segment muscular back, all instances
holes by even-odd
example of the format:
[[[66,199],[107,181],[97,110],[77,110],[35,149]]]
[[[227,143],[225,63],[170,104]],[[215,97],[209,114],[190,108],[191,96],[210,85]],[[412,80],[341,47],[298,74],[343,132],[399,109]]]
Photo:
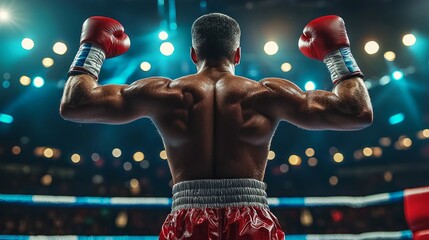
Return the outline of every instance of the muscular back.
[[[254,178],[262,181],[270,142],[277,123],[258,112],[256,108],[258,97],[267,90],[260,84],[254,81],[227,73],[215,73],[203,72],[198,74],[187,76],[174,81],[169,84],[171,90],[178,93],[177,102],[168,106],[163,110],[155,113],[152,118],[163,138],[174,183],[186,180],[212,178]]]
[[[69,77],[65,87],[59,112],[65,119],[77,122],[90,122],[116,124],[126,123],[144,117],[151,118],[159,130],[167,151],[168,159],[174,183],[186,180],[212,178],[251,178],[262,180],[271,138],[279,121],[285,120],[301,128],[317,130],[354,130],[363,128],[372,123],[372,108],[366,87],[360,77],[353,77],[336,84],[332,92],[319,90],[305,92],[290,81],[277,78],[268,78],[258,82],[234,75],[231,71],[223,71],[208,67],[194,74],[173,81],[158,77],[143,79],[128,85],[99,85],[95,78],[85,74]]]

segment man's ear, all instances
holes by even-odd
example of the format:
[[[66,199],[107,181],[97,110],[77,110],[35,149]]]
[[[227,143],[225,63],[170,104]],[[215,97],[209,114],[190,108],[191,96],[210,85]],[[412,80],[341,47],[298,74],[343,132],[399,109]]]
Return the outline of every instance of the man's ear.
[[[190,49],[190,54],[191,58],[195,65],[196,63],[197,65],[198,59],[198,58],[195,50],[192,46]]]
[[[238,65],[240,63],[241,57],[241,47],[238,47],[235,53],[234,58],[234,64]]]

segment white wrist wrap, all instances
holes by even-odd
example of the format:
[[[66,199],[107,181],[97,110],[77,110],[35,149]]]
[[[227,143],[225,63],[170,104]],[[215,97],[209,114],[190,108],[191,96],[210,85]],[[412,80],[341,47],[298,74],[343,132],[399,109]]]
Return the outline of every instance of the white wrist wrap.
[[[364,77],[354,58],[351,52],[349,47],[344,47],[333,51],[329,53],[324,57],[323,61],[326,65],[330,73],[332,82],[335,84],[344,79],[354,76],[359,76]]]
[[[92,75],[97,79],[104,61],[106,57],[104,51],[96,45],[88,43],[81,44],[77,54],[76,54],[75,58],[70,67],[69,71],[69,75],[75,75],[83,73],[88,73]]]

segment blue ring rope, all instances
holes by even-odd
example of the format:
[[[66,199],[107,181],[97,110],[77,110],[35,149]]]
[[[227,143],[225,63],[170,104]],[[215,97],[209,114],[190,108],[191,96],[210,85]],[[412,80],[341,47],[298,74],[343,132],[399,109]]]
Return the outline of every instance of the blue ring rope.
[[[5,194],[0,194],[0,204],[19,204],[26,205],[49,206],[76,207],[82,206],[89,207],[125,207],[148,208],[166,208],[171,207],[172,199],[164,197],[87,197],[65,196],[37,195]],[[402,202],[404,198],[404,191],[397,191],[399,192],[384,193],[359,197],[343,196],[319,197],[296,197],[290,198],[286,197],[276,198],[268,198],[269,206],[273,208],[283,207],[287,208],[308,207],[344,206],[348,207],[357,208],[387,204],[398,202]]]

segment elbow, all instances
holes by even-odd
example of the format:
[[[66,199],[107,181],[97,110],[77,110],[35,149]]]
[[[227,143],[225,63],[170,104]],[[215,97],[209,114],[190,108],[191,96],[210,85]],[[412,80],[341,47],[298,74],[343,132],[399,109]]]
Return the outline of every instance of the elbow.
[[[357,114],[356,120],[357,118],[356,130],[358,130],[366,128],[370,126],[373,122],[373,113],[372,109],[364,109],[366,110],[362,110],[359,114]]]
[[[65,120],[76,122],[80,122],[84,119],[85,113],[87,107],[85,105],[81,104],[77,104],[70,102],[66,101],[62,101],[59,108],[59,112],[61,117]]]
[[[63,102],[60,105],[59,112],[61,117],[66,120],[72,120],[74,119],[73,114],[74,116],[73,112],[75,112],[72,110],[76,108],[70,105],[72,104],[70,104]]]

